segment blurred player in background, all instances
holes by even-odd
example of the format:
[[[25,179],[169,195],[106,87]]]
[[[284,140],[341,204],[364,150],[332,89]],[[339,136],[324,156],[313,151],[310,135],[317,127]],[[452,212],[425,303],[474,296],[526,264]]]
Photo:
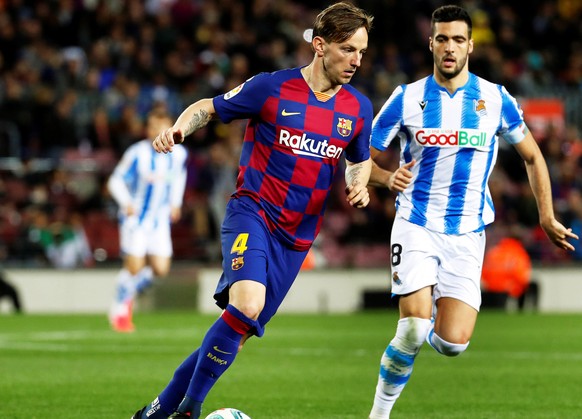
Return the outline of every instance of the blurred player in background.
[[[159,132],[172,126],[172,119],[163,107],[156,107],[148,114],[145,127],[147,138],[128,147],[115,169],[108,182],[108,189],[119,206],[119,222],[120,246],[123,256],[123,266],[118,275],[116,295],[109,316],[112,329],[121,332],[130,332],[134,330],[132,319],[132,307],[135,296],[149,287],[155,277],[163,277],[168,274],[171,264],[172,250],[171,223],[179,221],[186,182],[186,169],[187,149],[182,146],[177,146],[172,154],[159,154],[152,149],[151,142]]]
[[[345,156],[346,200],[354,207],[365,207],[369,202],[367,184],[371,168],[369,145],[373,111],[371,101],[348,84],[359,66],[367,47],[372,17],[349,3],[336,3],[320,13],[316,19],[311,43],[315,54],[312,62],[304,67],[259,74],[224,95],[198,101],[185,110],[171,129],[163,130],[152,145],[159,152],[174,152],[185,136],[204,126],[216,115],[225,123],[238,119],[249,119],[241,155],[236,190],[228,204],[221,232],[223,263],[223,271],[215,295],[216,303],[225,310],[207,332],[200,346],[178,368],[169,384],[155,400],[134,414],[133,418],[200,418],[203,401],[215,382],[231,365],[244,341],[252,335],[263,336],[265,326],[275,313],[294,281],[309,250],[321,227],[322,217],[336,171]]]
[[[436,9],[432,16],[432,34],[428,42],[434,61],[433,74],[413,83],[397,87],[374,120],[371,155],[373,159],[397,137],[401,141],[400,168],[393,173],[373,165],[371,184],[386,187],[398,192],[397,213],[391,239],[392,293],[399,297],[400,318],[395,335],[382,356],[371,419],[389,418],[393,406],[409,379],[416,356],[425,340],[439,353],[448,356],[456,356],[466,350],[473,332],[481,302],[480,281],[485,242],[485,227],[494,220],[494,211],[487,183],[496,159],[499,137],[513,145],[524,161],[530,184],[537,202],[540,223],[550,240],[561,249],[574,250],[568,239],[578,237],[555,219],[547,167],[536,141],[524,123],[522,112],[516,101],[502,86],[491,83],[468,72],[468,58],[473,50],[471,17],[463,8],[448,5]]]

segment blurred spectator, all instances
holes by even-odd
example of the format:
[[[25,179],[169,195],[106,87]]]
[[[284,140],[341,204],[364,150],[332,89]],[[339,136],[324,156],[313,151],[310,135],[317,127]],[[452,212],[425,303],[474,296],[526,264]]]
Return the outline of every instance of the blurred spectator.
[[[44,232],[43,244],[44,244],[47,257],[53,267],[60,269],[72,269],[91,266],[93,263],[92,253],[85,232],[77,214],[70,223],[59,221],[51,223]]]
[[[533,306],[537,307],[537,284],[532,281],[532,273],[531,258],[517,235],[502,238],[497,244],[487,250],[483,263],[482,276],[483,306],[504,306],[508,297],[516,299],[520,310],[524,308],[526,295],[530,295],[533,300]]]
[[[14,258],[23,262],[30,266],[45,266],[49,264],[45,250],[47,241],[45,231],[49,224],[49,217],[45,210],[39,207],[33,206],[29,206],[23,211],[23,215],[18,235],[16,239],[13,243]]]
[[[16,313],[22,313],[22,308],[18,291],[13,285],[6,280],[4,273],[1,269],[0,271],[0,301],[7,299],[11,301],[13,311]]]

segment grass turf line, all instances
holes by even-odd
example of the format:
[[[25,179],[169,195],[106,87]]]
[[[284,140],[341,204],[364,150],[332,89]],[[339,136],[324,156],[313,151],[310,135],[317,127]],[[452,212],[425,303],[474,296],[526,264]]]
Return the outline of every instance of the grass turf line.
[[[130,334],[117,334],[109,330],[105,316],[87,315],[29,315],[0,317],[0,417],[5,419],[68,418],[101,419],[129,418],[134,411],[157,395],[170,378],[176,366],[195,348],[215,317],[190,312],[136,313],[137,332]],[[411,380],[393,412],[392,419],[405,418],[502,418],[578,418],[582,409],[582,331],[580,315],[512,314],[484,311],[480,315],[474,336],[467,352],[456,358],[443,358],[425,345],[417,359]],[[263,339],[250,339],[234,364],[212,390],[204,406],[204,414],[220,407],[237,407],[255,419],[365,419],[371,405],[381,354],[395,330],[397,315],[395,311],[373,311],[349,315],[277,315],[270,324]]]

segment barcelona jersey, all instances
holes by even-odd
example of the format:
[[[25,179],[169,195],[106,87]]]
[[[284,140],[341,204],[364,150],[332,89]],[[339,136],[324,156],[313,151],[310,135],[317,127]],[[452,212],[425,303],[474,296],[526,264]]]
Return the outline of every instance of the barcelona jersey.
[[[332,97],[327,100],[320,100],[304,80],[299,67],[270,73],[259,74],[227,93],[213,98],[215,110],[222,121],[226,123],[236,119],[248,119],[240,160],[236,189],[232,197],[254,201],[270,232],[274,234],[291,248],[304,251],[309,248],[320,230],[325,207],[336,170],[343,155],[349,162],[358,163],[368,159],[373,111],[371,101],[353,87],[345,85]]]

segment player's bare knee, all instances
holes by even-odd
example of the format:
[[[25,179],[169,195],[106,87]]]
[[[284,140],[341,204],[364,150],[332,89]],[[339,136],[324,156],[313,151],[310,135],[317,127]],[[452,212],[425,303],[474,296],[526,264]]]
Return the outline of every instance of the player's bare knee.
[[[233,304],[242,314],[248,318],[253,320],[257,320],[263,308],[263,304],[258,302],[250,301],[246,301],[244,302],[240,302]]]

